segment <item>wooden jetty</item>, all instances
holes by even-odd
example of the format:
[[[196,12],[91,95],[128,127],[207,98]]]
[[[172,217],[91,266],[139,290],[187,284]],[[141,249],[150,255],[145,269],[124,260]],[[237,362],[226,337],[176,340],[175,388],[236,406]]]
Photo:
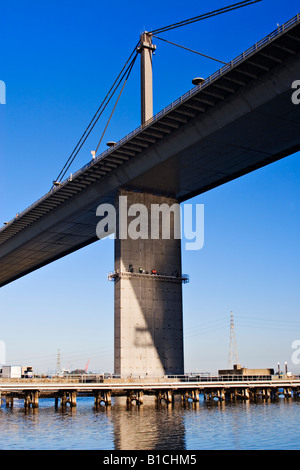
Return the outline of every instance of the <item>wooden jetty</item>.
[[[172,378],[168,377],[158,378],[108,378],[108,379],[98,376],[89,377],[88,375],[79,377],[63,377],[20,379],[0,379],[0,404],[12,407],[14,398],[23,399],[25,408],[38,408],[40,398],[50,398],[55,399],[55,407],[77,407],[77,397],[84,396],[94,397],[94,402],[96,407],[112,405],[112,397],[125,397],[128,404],[134,403],[138,405],[142,405],[144,395],[154,396],[155,403],[173,403],[176,396],[184,403],[188,401],[198,402],[201,394],[206,402],[229,400],[240,400],[275,399],[281,396],[288,398],[298,398],[300,394],[300,377],[277,376],[263,377],[192,377]]]

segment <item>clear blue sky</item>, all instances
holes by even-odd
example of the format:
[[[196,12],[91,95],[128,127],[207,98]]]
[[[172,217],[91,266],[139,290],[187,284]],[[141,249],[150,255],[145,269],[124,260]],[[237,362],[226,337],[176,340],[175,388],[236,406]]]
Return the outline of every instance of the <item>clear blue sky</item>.
[[[1,4],[1,50],[0,79],[6,82],[6,105],[0,105],[0,150],[1,166],[0,211],[2,222],[9,220],[48,191],[139,38],[140,32],[161,27],[234,3],[229,1],[184,2],[177,0],[143,2],[129,1],[100,2],[93,0],[12,1]],[[274,367],[287,361],[291,370],[300,372],[300,367],[291,363],[293,340],[300,339],[299,298],[300,260],[299,247],[300,155],[296,154],[193,199],[193,203],[203,203],[205,207],[205,245],[199,252],[183,251],[183,271],[191,276],[190,283],[183,286],[184,298],[185,371],[215,371],[228,366],[230,310],[234,313],[237,344],[240,362],[247,367]],[[107,238],[12,283],[0,289],[0,339],[6,342],[7,364],[31,364],[39,371],[55,370],[57,352],[60,348],[62,367],[83,368],[90,358],[89,369],[97,371],[113,371],[113,284],[107,281],[107,273],[113,269],[113,241]],[[263,0],[261,3],[166,33],[161,37],[225,61],[232,59],[299,12],[299,1]],[[156,40],[157,49],[154,59],[154,112],[157,112],[191,88],[191,79],[196,76],[208,76],[220,67],[217,63]],[[137,61],[104,140],[118,140],[140,125],[139,63]],[[90,152],[97,144],[108,117],[108,112],[97,126],[70,170],[74,172],[90,160]]]

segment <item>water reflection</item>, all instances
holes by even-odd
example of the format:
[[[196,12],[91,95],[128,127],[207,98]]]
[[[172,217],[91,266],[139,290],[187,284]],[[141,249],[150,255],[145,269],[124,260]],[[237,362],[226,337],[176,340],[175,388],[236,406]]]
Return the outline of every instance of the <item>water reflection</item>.
[[[144,397],[144,404],[140,406],[132,405],[124,405],[124,400],[118,398],[115,405],[119,411],[117,412],[116,408],[112,414],[112,420],[114,428],[114,442],[116,450],[134,450],[149,449],[156,450],[168,448],[182,450],[186,449],[185,438],[185,428],[182,410],[178,410],[176,405],[162,403],[155,406],[153,403],[153,397]]]
[[[275,401],[267,400],[227,402],[206,402],[202,399],[197,403],[183,403],[179,400],[172,404],[163,403],[155,405],[154,398],[145,396],[143,405],[127,405],[125,399],[113,398],[111,406],[94,408],[94,398],[79,398],[76,408],[55,409],[54,400],[40,400],[39,409],[29,409],[25,411],[22,400],[16,400],[12,408],[0,407],[0,449],[57,449],[154,450],[241,449],[300,449],[300,400],[282,398]]]

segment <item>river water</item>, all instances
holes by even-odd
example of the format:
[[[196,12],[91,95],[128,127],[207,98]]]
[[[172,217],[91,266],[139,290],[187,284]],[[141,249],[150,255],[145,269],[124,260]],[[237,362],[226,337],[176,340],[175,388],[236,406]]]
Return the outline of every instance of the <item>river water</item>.
[[[174,450],[178,451],[183,450],[296,450],[300,450],[300,399],[279,398],[275,401],[239,402],[214,402],[209,404],[200,397],[200,402],[183,404],[179,401],[171,405],[163,404],[156,406],[153,397],[144,397],[144,404],[140,406],[132,405],[128,408],[125,401],[118,398],[112,399],[112,405],[95,410],[93,398],[78,397],[77,408],[55,409],[53,399],[40,399],[38,409],[31,409],[25,412],[22,400],[15,400],[13,408],[7,408],[3,404],[0,410],[0,450],[7,450]]]

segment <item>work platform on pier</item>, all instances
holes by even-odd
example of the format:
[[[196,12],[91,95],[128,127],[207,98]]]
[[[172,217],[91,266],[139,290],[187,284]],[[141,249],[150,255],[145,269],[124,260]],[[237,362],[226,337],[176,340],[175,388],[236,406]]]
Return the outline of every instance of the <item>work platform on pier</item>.
[[[60,399],[60,406],[76,407],[76,397],[87,396],[95,398],[95,406],[110,406],[112,397],[125,397],[128,405],[134,402],[138,405],[142,404],[144,395],[153,396],[156,403],[173,403],[176,397],[180,398],[182,402],[192,401],[197,403],[201,394],[206,401],[220,400],[218,401],[228,400],[275,399],[282,395],[287,398],[298,398],[300,394],[300,376],[294,377],[285,376],[241,377],[230,376],[210,377],[198,377],[187,379],[170,378],[120,379],[111,378],[105,379],[100,376],[92,378],[86,377],[74,379],[57,377],[40,379],[0,379],[0,404],[5,397],[6,406],[13,406],[13,398],[24,399],[24,408],[39,408],[39,398],[54,398],[57,407]]]

